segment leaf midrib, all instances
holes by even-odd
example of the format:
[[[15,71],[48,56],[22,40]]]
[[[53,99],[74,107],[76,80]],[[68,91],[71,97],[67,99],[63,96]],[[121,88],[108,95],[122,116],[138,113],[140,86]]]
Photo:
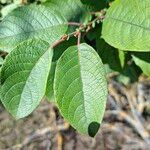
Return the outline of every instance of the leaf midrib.
[[[67,25],[67,23],[63,24],[55,25],[41,29],[39,29],[27,32],[22,32],[12,35],[3,37],[1,38],[0,36],[0,41],[2,39],[9,38],[23,34],[26,35],[24,34],[34,33],[35,32],[36,33],[41,32],[45,30],[47,30],[53,27],[57,27],[65,25]]]
[[[127,24],[141,28],[145,29],[146,30],[150,31],[150,28],[139,25],[128,21],[123,20],[113,17],[109,17],[111,16],[104,18],[106,19],[111,19],[119,22],[123,22],[123,23]]]
[[[84,94],[84,89],[83,91],[84,87],[82,79],[82,72],[81,74],[82,71],[80,61],[81,63],[80,58],[80,53],[79,55],[80,49],[80,45],[78,45],[77,48],[78,61],[79,69],[80,78],[82,87],[81,86],[82,92],[83,96],[82,94],[83,98],[84,99],[85,99]],[[88,113],[87,115],[85,107],[85,103],[83,100],[83,104],[85,116],[86,122],[88,122],[88,117],[87,119]]]

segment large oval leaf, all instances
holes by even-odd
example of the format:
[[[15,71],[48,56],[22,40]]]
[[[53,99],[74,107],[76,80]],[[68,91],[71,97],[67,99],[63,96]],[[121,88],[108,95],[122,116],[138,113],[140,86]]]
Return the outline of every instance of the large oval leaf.
[[[82,44],[79,46],[72,46],[66,50],[58,61],[56,68],[54,83],[54,94],[60,110],[65,119],[67,119],[72,126],[82,133],[87,134],[94,137],[99,128],[99,126],[102,120],[105,108],[107,96],[107,83],[106,81],[104,67],[98,55],[94,49],[86,44]]]
[[[1,82],[2,86],[1,91],[1,98],[2,102],[6,108],[14,117],[18,119],[26,116],[30,114],[38,105],[45,93],[47,80],[49,74],[51,63],[53,52],[49,47],[49,43],[39,40],[31,40],[23,42],[19,45],[10,53],[6,59],[2,68],[1,76],[2,76]]]
[[[146,53],[136,53],[132,54],[133,59],[135,62],[137,66],[139,66],[145,75],[150,76],[150,53],[148,53],[144,52]]]
[[[67,25],[66,20],[61,14],[56,11],[54,11],[44,6],[36,5],[32,5],[30,6],[26,6],[18,8],[6,16],[0,24],[0,49],[2,49],[9,52],[14,47],[21,42],[25,40],[34,38],[39,39],[45,40],[51,44],[57,40],[65,33],[67,29]]]
[[[111,45],[119,49],[131,51],[150,51],[150,25],[149,27],[150,21],[149,17],[150,11],[150,1],[148,0],[116,0],[108,10],[103,24],[102,37]]]

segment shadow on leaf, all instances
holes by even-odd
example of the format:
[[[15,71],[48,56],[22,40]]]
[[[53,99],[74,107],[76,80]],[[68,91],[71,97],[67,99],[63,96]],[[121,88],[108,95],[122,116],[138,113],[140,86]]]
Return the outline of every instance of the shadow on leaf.
[[[89,136],[94,137],[98,131],[100,127],[100,124],[97,122],[91,122],[88,127],[88,132]]]

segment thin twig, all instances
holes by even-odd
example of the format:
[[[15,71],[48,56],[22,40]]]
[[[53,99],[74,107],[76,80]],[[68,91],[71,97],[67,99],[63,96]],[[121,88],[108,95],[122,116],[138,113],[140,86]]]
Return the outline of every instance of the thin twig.
[[[81,33],[79,31],[78,35],[77,46],[81,45],[80,44],[81,38]]]
[[[57,46],[63,42],[67,40],[71,37],[73,36],[77,37],[79,33],[79,31],[75,31],[75,32],[70,33],[67,35],[68,34],[63,35],[60,39],[55,42],[54,43],[51,47],[53,49]]]
[[[78,27],[82,26],[82,23],[74,22],[68,22],[68,25],[74,26],[78,26]]]
[[[74,32],[68,34],[68,38],[73,36],[76,37],[78,36],[78,31],[74,31]]]
[[[54,48],[63,42],[68,39],[68,35],[65,35],[61,37],[62,38],[58,40],[51,46],[52,50]]]
[[[68,22],[68,25],[78,26],[79,28],[74,32],[67,35],[66,33],[65,35],[61,37],[62,38],[58,40],[51,46],[52,50],[54,48],[61,43],[68,39],[69,39],[70,36],[73,36],[78,37],[77,45],[80,45],[81,36],[81,32],[85,32],[85,33],[89,32],[89,29],[90,31],[93,27],[93,25],[92,27],[93,23],[97,23],[97,21],[102,21],[104,17],[102,12],[102,16],[99,16],[92,21],[88,23],[86,24],[88,25],[83,25],[82,23],[74,22]]]

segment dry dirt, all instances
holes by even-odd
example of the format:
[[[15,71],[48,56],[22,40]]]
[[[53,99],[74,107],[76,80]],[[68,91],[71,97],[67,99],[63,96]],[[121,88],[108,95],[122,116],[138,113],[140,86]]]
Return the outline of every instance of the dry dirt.
[[[43,100],[38,108],[28,117],[24,119],[16,121],[11,116],[0,104],[0,150],[50,150],[48,149],[57,150],[118,150],[147,150],[150,143],[150,118],[149,116],[150,110],[148,111],[150,104],[150,80],[143,81],[136,83],[131,86],[126,87],[112,80],[113,81],[109,81],[109,93],[107,105],[107,110],[106,110],[104,119],[99,131],[95,138],[91,138],[87,136],[82,135],[76,132],[68,123],[64,121],[55,105]]]

